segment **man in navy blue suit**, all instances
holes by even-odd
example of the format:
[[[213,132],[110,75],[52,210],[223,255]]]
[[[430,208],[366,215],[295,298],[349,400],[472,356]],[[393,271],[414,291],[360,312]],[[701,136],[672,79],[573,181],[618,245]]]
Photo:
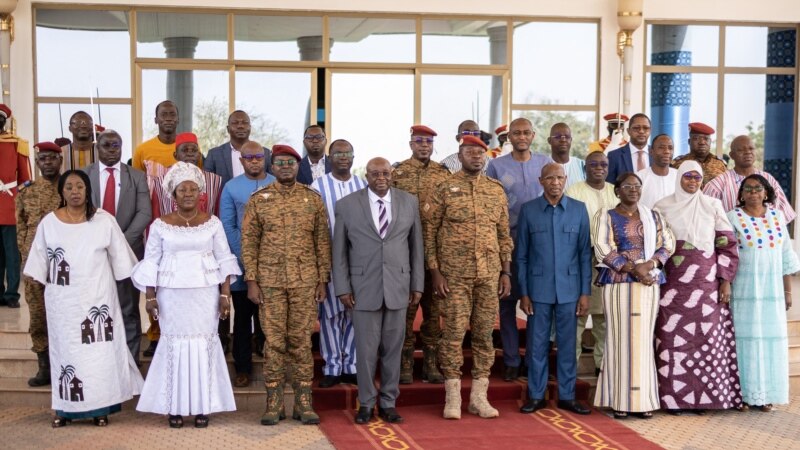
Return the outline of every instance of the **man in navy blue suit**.
[[[314,180],[331,172],[332,169],[330,161],[326,154],[327,139],[324,129],[318,125],[311,125],[305,129],[303,144],[307,153],[300,162],[297,177],[297,182],[307,185],[311,185]]]
[[[544,398],[548,380],[549,339],[552,324],[555,319],[557,353],[558,407],[579,414],[589,414],[590,410],[575,400],[575,387],[577,375],[576,338],[577,316],[588,313],[591,278],[591,257],[589,220],[585,204],[563,194],[567,179],[562,165],[550,162],[543,168],[539,181],[544,189],[543,195],[524,204],[519,217],[515,250],[515,266],[521,298],[519,307],[528,315],[527,326],[528,401],[519,410],[524,413],[532,413],[546,406]]]
[[[629,124],[628,132],[630,137],[630,142],[626,145],[608,153],[609,170],[606,181],[614,183],[619,175],[626,172],[636,172],[650,167],[650,155],[648,142],[650,137],[651,129],[651,122],[648,116],[642,113],[637,113],[631,117]]]
[[[217,147],[210,149],[204,161],[204,168],[205,170],[218,175],[222,178],[222,188],[231,179],[237,176],[244,174],[244,168],[240,160],[241,154],[240,150],[245,143],[249,141],[251,130],[251,121],[249,116],[245,111],[237,110],[229,114],[227,129],[230,137],[229,141]],[[264,147],[265,161],[271,161],[271,154],[269,149]],[[267,163],[267,173],[271,173],[271,167]]]

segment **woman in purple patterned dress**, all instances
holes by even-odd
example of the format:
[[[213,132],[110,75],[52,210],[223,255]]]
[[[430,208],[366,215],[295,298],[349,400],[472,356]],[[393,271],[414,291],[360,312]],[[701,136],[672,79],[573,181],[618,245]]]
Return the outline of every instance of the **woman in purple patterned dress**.
[[[731,284],[738,266],[738,249],[733,230],[720,201],[703,194],[700,189],[703,178],[702,166],[693,161],[687,161],[680,165],[675,193],[657,202],[654,208],[661,212],[675,235],[677,249],[665,266],[668,282],[662,286],[659,312],[655,331],[656,359],[661,407],[672,414],[679,415],[685,410],[701,415],[708,409],[741,408],[742,402],[733,323],[729,304],[731,296]]]

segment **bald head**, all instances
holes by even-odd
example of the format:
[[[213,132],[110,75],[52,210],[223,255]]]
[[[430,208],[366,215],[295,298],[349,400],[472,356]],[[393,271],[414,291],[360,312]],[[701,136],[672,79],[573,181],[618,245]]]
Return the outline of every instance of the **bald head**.
[[[240,151],[244,154],[255,154],[263,152],[263,146],[259,143],[255,141],[246,141],[242,146]]]
[[[755,145],[750,137],[746,135],[741,135],[734,138],[730,145],[730,156],[734,161],[734,169],[748,169],[752,168],[755,161],[756,153]]]
[[[380,157],[369,160],[366,167],[366,176],[369,188],[373,192],[380,197],[384,197],[388,191],[391,184],[391,177],[392,175],[390,161]]]
[[[550,204],[554,205],[559,202],[563,194],[566,181],[566,177],[564,169],[562,165],[557,163],[548,163],[542,168],[541,175],[539,179],[544,191],[543,196]]]

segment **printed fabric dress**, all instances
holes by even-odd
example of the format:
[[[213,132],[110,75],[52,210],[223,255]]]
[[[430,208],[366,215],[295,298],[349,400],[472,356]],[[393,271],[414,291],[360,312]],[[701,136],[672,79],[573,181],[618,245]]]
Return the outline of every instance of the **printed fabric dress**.
[[[193,415],[235,410],[235,403],[227,366],[218,335],[219,303],[219,285],[228,277],[241,274],[236,257],[230,251],[221,222],[212,215],[209,221],[194,227],[182,227],[169,225],[159,219],[151,225],[144,258],[133,270],[132,281],[138,289],[145,291],[147,286],[156,286],[161,337],[136,409],[140,411],[174,415]]]
[[[800,270],[800,263],[791,243],[782,213],[769,207],[764,217],[751,217],[738,206],[727,214],[735,230],[739,248],[739,268],[733,283],[731,306],[736,334],[736,344],[742,391],[743,402],[752,405],[789,404],[789,382],[787,320],[783,289],[783,276],[793,274]]]
[[[742,401],[732,315],[728,304],[720,303],[718,297],[719,279],[733,280],[737,270],[738,262],[737,242],[725,219],[725,232],[717,227],[714,252],[706,253],[684,240],[677,240],[675,252],[664,267],[668,279],[662,287],[658,318],[656,322],[656,364],[658,369],[659,391],[662,409],[726,409],[740,406]],[[719,213],[724,220],[724,212],[720,205]]]
[[[71,419],[96,417],[119,411],[121,403],[140,393],[143,381],[138,368],[128,348],[115,282],[129,277],[136,259],[114,217],[99,208],[90,221],[77,224],[65,224],[52,213],[44,217],[37,228],[36,235],[23,273],[45,285],[45,298],[51,367],[52,391],[52,406],[58,416]]]

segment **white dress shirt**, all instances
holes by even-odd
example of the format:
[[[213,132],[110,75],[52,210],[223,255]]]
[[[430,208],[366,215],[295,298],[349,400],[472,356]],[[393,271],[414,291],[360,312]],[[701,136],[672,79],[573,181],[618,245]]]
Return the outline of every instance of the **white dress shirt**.
[[[231,156],[232,178],[234,178],[243,174],[244,174],[244,169],[242,164],[240,160],[241,152],[235,148],[232,144],[230,144],[231,150]]]
[[[109,172],[105,169],[112,168],[114,172],[114,176],[116,184],[115,193],[115,211],[118,210],[118,205],[121,187],[121,171],[120,173],[121,162],[117,162],[114,166],[105,166],[102,162],[98,162],[99,176],[99,205],[94,205],[101,209],[103,204],[106,186],[109,176]]]
[[[384,203],[384,207],[386,210],[388,224],[391,224],[392,220],[391,197],[391,188],[384,197],[380,197],[368,188],[368,196],[370,203],[371,213],[376,230],[380,231],[379,210],[378,200],[382,200]]]
[[[650,167],[649,145],[645,145],[644,147],[640,149],[635,146],[631,143],[629,147],[631,154],[631,159],[633,168],[633,172],[638,172],[639,170],[638,166],[639,150],[644,151],[644,165],[643,169],[646,169]]]
[[[315,164],[309,160],[313,181],[325,175],[326,174],[325,169],[326,156],[324,156]]]

